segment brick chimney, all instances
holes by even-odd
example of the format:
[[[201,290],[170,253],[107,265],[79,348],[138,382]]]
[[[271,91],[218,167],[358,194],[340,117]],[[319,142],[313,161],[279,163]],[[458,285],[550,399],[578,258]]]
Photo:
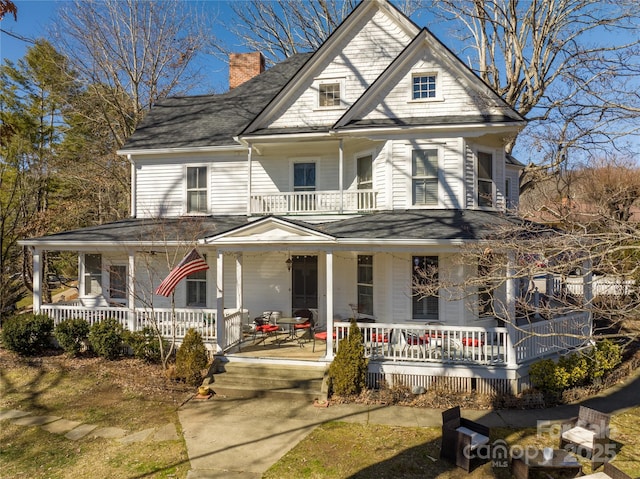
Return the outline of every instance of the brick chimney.
[[[265,71],[265,59],[261,52],[254,52],[250,53],[246,53],[230,54],[229,59],[229,89],[232,89],[238,86]]]

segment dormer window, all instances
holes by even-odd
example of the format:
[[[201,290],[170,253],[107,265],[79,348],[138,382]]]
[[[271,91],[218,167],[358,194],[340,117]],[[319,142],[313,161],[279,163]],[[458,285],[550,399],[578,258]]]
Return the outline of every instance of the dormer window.
[[[317,108],[322,109],[332,109],[343,108],[345,107],[344,100],[344,80],[334,78],[332,79],[326,79],[316,80],[315,85],[315,89],[317,92]]]

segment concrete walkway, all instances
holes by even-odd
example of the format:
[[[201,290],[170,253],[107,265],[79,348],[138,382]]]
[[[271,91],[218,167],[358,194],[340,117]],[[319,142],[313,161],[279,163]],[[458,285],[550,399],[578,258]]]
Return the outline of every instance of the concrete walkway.
[[[332,405],[327,408],[314,407],[311,403],[272,399],[213,399],[201,401],[191,400],[180,408],[179,415],[191,465],[187,479],[219,479],[224,478],[253,479],[260,478],[265,471],[321,423],[335,420],[398,426],[441,427],[441,410],[398,406]],[[560,421],[577,415],[578,404],[544,409],[526,410],[464,411],[465,416],[491,427],[506,427],[513,428],[536,427],[538,420]],[[600,411],[615,414],[638,405],[640,401],[640,370],[624,382],[582,403]]]
[[[0,420],[8,420],[17,425],[28,427],[37,427],[54,434],[59,434],[72,441],[78,441],[84,438],[102,438],[113,439],[125,444],[144,441],[152,441],[156,442],[180,439],[175,424],[170,423],[158,428],[150,428],[139,431],[128,431],[124,429],[115,427],[101,427],[91,424],[84,424],[80,422],[68,420],[58,416],[34,416],[31,412],[13,409],[0,410]]]

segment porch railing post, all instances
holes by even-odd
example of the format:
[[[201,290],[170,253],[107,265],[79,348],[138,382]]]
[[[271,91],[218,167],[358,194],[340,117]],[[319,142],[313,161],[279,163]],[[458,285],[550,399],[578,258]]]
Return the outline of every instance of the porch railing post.
[[[224,253],[219,249],[217,253],[216,272],[216,353],[222,353],[226,345],[225,325],[224,314]]]
[[[515,276],[515,253],[511,252],[507,256],[506,306],[506,317],[505,326],[507,330],[506,344],[505,345],[506,362],[508,366],[515,366],[517,362],[516,348],[515,345],[518,339],[517,331],[515,327],[516,315],[516,284],[519,280]]]

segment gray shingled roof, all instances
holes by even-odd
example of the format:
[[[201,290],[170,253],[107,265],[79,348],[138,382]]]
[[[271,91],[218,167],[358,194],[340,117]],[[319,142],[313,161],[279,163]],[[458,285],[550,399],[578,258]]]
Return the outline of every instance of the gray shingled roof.
[[[124,150],[138,150],[164,148],[182,148],[230,145],[237,144],[232,138],[237,135],[260,113],[275,96],[291,79],[312,54],[296,54],[225,94],[177,97],[167,98],[156,103],[121,149]]]
[[[502,213],[479,210],[409,210],[399,211],[385,211],[315,226],[318,230],[339,238],[359,239],[438,240],[477,240],[482,239],[490,233],[490,225],[498,226],[519,223],[517,219],[507,216]]]
[[[307,223],[300,217],[285,220],[295,225],[317,231],[339,239],[386,240],[475,240],[484,238],[490,231],[489,225],[505,225],[520,221],[500,213],[477,210],[405,210],[379,212],[341,220],[319,224]],[[158,219],[129,219],[107,224],[58,233],[38,238],[29,239],[25,243],[33,245],[59,245],[80,243],[101,245],[108,244],[159,242],[181,242],[214,237],[220,234],[231,231],[251,223],[247,216],[208,216]],[[258,222],[265,219],[252,220]]]

